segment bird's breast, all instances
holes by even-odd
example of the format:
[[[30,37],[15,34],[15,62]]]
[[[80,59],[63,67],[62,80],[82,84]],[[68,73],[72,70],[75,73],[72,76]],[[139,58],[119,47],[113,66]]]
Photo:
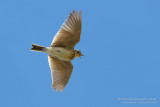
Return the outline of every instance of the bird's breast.
[[[60,47],[53,47],[51,51],[51,55],[55,57],[56,58],[61,59],[59,60],[70,61],[72,60],[71,55],[72,57],[73,51],[72,50],[68,50],[64,48]]]

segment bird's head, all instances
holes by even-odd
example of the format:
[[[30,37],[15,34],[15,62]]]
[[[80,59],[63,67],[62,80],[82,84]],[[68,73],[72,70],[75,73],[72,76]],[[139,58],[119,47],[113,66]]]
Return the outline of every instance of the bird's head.
[[[81,56],[85,56],[78,50],[74,50],[75,54],[75,57],[80,57],[81,59]]]

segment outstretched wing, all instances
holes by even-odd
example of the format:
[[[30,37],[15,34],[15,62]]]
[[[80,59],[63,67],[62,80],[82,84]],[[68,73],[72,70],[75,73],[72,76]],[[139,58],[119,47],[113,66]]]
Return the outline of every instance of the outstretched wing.
[[[51,70],[52,82],[52,86],[54,90],[59,91],[59,90],[62,91],[64,89],[68,82],[70,78],[73,68],[73,67],[70,61],[66,61],[60,60],[56,58],[52,57],[54,56],[48,55],[49,67],[50,65]]]
[[[71,49],[73,50],[75,45],[80,41],[81,30],[82,24],[82,16],[81,12],[82,14],[81,10],[79,13],[74,11],[73,9],[72,13],[70,13],[69,17],[67,19],[63,24],[60,29],[55,36],[51,44],[51,46],[60,47],[65,47],[67,49]]]

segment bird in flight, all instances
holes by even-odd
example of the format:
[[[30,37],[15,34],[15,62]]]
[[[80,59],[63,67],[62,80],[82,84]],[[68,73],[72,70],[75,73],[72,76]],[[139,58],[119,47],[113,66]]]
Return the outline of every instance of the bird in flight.
[[[74,58],[83,56],[81,52],[81,51],[74,49],[75,45],[80,41],[81,30],[82,26],[82,11],[78,12],[74,10],[70,13],[70,14],[57,33],[53,39],[52,43],[51,43],[50,47],[45,47],[34,44],[32,44],[31,52],[32,51],[36,51],[43,52],[49,54],[48,56],[48,60],[51,71],[52,81],[52,85],[53,89],[57,91],[61,91],[64,89],[68,82],[70,78],[73,68],[73,66],[71,62]]]

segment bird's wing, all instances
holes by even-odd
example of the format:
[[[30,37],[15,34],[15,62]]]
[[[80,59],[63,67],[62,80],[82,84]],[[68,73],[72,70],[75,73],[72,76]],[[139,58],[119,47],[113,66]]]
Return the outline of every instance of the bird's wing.
[[[49,67],[50,65],[51,70],[52,82],[52,86],[54,90],[59,91],[59,90],[62,91],[64,89],[68,82],[70,78],[73,68],[73,66],[70,61],[66,61],[60,60],[56,58],[52,57],[54,56],[48,55]]]
[[[75,45],[80,41],[81,30],[82,24],[82,12],[80,11],[79,13],[74,11],[74,9],[72,12],[63,24],[60,29],[55,36],[51,44],[51,46],[60,47],[65,47],[67,49],[71,49],[73,50]]]

